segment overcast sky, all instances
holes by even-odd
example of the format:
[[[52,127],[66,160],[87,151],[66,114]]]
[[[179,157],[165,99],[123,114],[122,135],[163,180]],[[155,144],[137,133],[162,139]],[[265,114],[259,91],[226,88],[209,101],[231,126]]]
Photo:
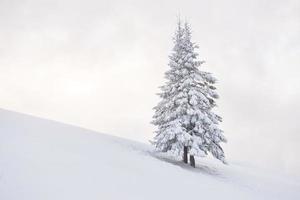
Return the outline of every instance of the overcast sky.
[[[193,41],[199,44],[200,60],[207,60],[203,70],[212,72],[219,79],[217,87],[220,97],[217,111],[224,119],[222,126],[229,141],[224,147],[227,157],[234,162],[246,162],[294,174],[300,174],[300,123],[300,4],[300,0],[250,0],[245,1],[237,0],[223,1],[209,0],[179,1],[169,0],[165,1],[113,0],[46,0],[0,0],[0,107],[76,125],[106,133],[146,142],[153,137],[154,127],[148,123],[152,120],[153,108],[159,100],[155,93],[159,92],[158,87],[164,83],[163,74],[168,68],[167,64],[172,45],[172,36],[174,32],[178,15],[190,22],[193,30]]]

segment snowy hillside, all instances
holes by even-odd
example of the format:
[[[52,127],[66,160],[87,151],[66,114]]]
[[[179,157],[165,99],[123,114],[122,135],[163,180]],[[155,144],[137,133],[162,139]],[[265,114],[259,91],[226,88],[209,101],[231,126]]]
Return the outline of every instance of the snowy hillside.
[[[139,143],[115,137],[105,135],[76,127],[12,112],[0,110],[0,200],[80,200],[84,199],[93,200],[126,199],[131,200],[164,199],[180,200],[187,199],[238,199],[243,200],[252,199],[300,199],[300,184],[299,179],[272,174],[247,166],[230,163],[227,167],[219,162],[213,162],[197,159],[197,168],[193,169],[176,161],[161,157],[153,153],[149,145]]]

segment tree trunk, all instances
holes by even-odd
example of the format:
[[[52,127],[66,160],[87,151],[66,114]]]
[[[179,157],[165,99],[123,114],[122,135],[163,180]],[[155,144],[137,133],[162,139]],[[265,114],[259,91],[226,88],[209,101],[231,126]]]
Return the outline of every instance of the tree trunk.
[[[195,159],[193,155],[190,155],[190,165],[195,168]]]
[[[183,162],[185,163],[188,163],[188,150],[187,146],[184,146]]]

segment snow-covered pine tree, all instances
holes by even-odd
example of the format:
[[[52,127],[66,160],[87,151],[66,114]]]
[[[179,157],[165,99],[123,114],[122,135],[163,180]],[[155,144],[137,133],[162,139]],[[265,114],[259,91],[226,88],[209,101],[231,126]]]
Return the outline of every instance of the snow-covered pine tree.
[[[156,135],[153,142],[157,150],[164,152],[170,152],[177,155],[183,155],[185,163],[187,156],[185,150],[189,150],[191,165],[195,167],[194,156],[204,156],[210,153],[216,158],[226,164],[224,153],[219,143],[227,141],[218,127],[221,117],[213,113],[212,109],[216,106],[215,101],[218,97],[213,84],[217,81],[210,73],[198,70],[203,62],[197,60],[198,54],[194,51],[199,47],[191,42],[191,32],[189,24],[185,23],[183,27],[179,20],[174,39],[175,44],[170,58],[169,65],[170,69],[164,74],[167,81],[165,85],[161,87],[162,92],[158,95],[162,98],[158,105],[154,107],[155,113],[153,117],[154,119],[152,123],[157,126]]]

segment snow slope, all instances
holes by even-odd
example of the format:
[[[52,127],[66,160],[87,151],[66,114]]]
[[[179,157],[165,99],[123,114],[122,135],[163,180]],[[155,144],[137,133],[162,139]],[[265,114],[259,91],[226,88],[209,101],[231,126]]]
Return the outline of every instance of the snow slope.
[[[192,169],[178,161],[153,153],[152,148],[148,145],[98,133],[69,125],[3,110],[0,110],[0,200],[80,200],[84,199],[93,200],[127,199],[131,200],[166,199],[178,200],[186,199],[238,199],[242,200],[249,199],[300,199],[300,184],[299,179],[269,173],[249,166],[233,164],[231,163],[227,166],[201,159],[197,161],[198,165],[196,169]]]

